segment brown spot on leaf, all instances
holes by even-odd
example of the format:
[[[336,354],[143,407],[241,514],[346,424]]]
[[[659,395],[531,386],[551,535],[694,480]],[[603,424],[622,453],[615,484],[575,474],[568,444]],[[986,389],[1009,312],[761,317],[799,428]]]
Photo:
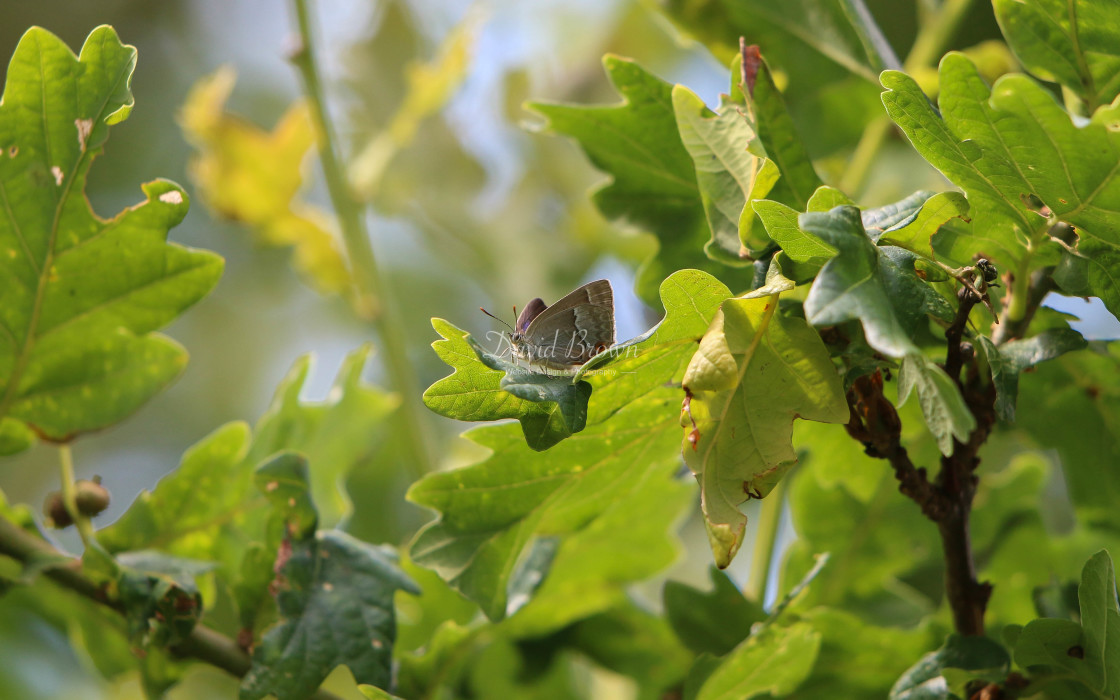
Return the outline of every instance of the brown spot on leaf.
[[[1071,646],[1067,651],[1067,653],[1070,657],[1080,659],[1084,659],[1085,655],[1083,647],[1079,645]]]

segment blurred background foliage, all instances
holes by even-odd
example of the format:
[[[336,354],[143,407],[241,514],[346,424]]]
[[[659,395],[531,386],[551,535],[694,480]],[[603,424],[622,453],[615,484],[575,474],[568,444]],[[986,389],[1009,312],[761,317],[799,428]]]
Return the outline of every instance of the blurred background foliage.
[[[331,0],[317,6],[330,105],[354,180],[373,205],[368,225],[407,324],[409,352],[422,387],[446,372],[428,346],[435,337],[428,319],[444,317],[483,336],[493,323],[477,312],[480,304],[500,315],[536,296],[554,300],[580,282],[604,276],[614,280],[620,340],[637,335],[660,316],[630,294],[635,268],[656,249],[652,236],[609,224],[594,210],[587,191],[603,179],[571,142],[533,133],[534,116],[520,106],[527,98],[610,104],[618,99],[605,78],[600,59],[605,52],[630,57],[665,80],[686,85],[713,107],[726,87],[726,65],[741,33],[759,43],[777,73],[796,123],[826,183],[838,183],[868,123],[883,115],[874,70],[862,75],[823,58],[777,27],[756,38],[728,2],[601,0],[383,1]],[[137,106],[129,120],[115,128],[104,155],[93,164],[88,193],[96,212],[107,217],[140,199],[139,183],[158,177],[174,179],[192,193],[192,212],[170,235],[173,241],[216,251],[228,261],[216,292],[166,330],[192,353],[186,375],[125,423],[74,444],[78,477],[101,476],[113,493],[113,504],[96,522],[106,525],[177,464],[184,449],[226,421],[258,418],[290,365],[304,352],[318,358],[306,386],[310,398],[322,397],[346,354],[370,338],[370,328],[351,312],[346,294],[321,295],[292,269],[293,253],[257,229],[229,222],[209,211],[192,175],[192,145],[206,141],[183,107],[195,83],[228,65],[237,73],[226,108],[269,133],[299,97],[298,77],[286,58],[294,36],[288,4],[272,0],[100,0],[7,0],[0,24],[0,56],[8,57],[28,26],[43,25],[76,50],[93,27],[108,23],[140,51],[133,85]],[[101,690],[55,624],[66,611],[27,612],[15,594],[0,597],[0,697],[99,698],[140,690]],[[859,471],[859,448],[847,440],[851,479],[838,491],[838,473],[818,470],[812,458],[791,493],[795,513],[783,525],[805,536],[788,561],[790,581],[807,568],[813,552],[844,547],[813,527],[813,514],[887,501],[917,520],[913,504],[899,498],[882,464]],[[411,471],[401,466],[391,422],[379,439],[381,448],[350,475],[349,489],[356,506],[347,529],[367,541],[404,543],[429,516],[403,499]],[[878,206],[921,188],[942,190],[947,183],[893,132],[853,196],[861,205]],[[990,4],[976,1],[946,48],[969,50],[990,79],[1015,65],[1001,42]],[[53,447],[40,446],[3,464],[0,486],[10,502],[40,503],[57,480]],[[907,55],[928,1],[868,0],[868,6],[896,54]],[[692,521],[684,531],[689,553],[669,574],[704,588],[710,556],[701,527]],[[453,437],[463,426],[428,415],[431,449],[445,467],[464,463],[470,448]],[[893,608],[878,600],[870,617],[917,620],[931,611],[915,605],[917,580],[900,582]],[[1001,478],[1021,489],[1062,489],[1047,463],[1027,460]],[[313,154],[304,163],[303,207],[330,209]],[[895,542],[913,554],[904,571],[938,559],[932,530],[926,527],[914,542]],[[172,697],[205,697],[210,683],[229,683],[218,671],[200,670]],[[993,599],[995,617],[1021,615],[1030,604],[1029,589],[1004,598]],[[824,586],[812,590],[817,600],[860,607],[861,588],[840,592]],[[1084,303],[1066,299],[1063,306],[1088,319],[1087,336],[1113,335]],[[1002,522],[1025,514],[987,511],[980,505],[980,527],[995,533]],[[1063,500],[1037,524],[1059,527],[1069,515]],[[842,555],[823,579],[868,564]],[[435,626],[403,630],[402,644],[416,646]],[[329,215],[309,214],[322,235],[332,235]],[[478,664],[499,663],[510,650],[494,647]],[[828,441],[822,426],[808,426],[801,438]],[[749,550],[730,572],[741,579]],[[660,600],[660,584],[649,584],[649,599]],[[370,380],[386,385],[375,361]],[[909,648],[899,659],[904,669],[915,657]],[[77,546],[71,533],[59,534],[65,545]]]

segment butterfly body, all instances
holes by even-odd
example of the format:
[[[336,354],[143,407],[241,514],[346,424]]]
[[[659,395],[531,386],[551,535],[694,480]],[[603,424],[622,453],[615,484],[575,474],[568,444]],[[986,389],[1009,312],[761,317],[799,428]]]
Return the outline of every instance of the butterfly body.
[[[549,369],[566,370],[577,368],[599,353],[613,345],[615,341],[613,291],[608,280],[598,280],[579,287],[549,307],[539,298],[530,301],[521,312],[509,337],[515,357],[529,363]]]

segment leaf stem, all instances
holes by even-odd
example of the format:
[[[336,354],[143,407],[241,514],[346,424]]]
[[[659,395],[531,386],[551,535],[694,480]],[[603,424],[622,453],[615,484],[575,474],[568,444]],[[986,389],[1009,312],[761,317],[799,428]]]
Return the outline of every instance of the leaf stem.
[[[28,564],[47,559],[67,559],[66,563],[54,565],[44,570],[44,574],[56,583],[120,614],[125,614],[124,605],[117,598],[109,596],[104,588],[84,576],[81,572],[80,560],[68,557],[45,541],[26,531],[4,517],[0,515],[0,555],[6,555],[24,564]],[[234,640],[202,625],[197,625],[185,640],[169,649],[175,655],[205,662],[238,677],[243,677],[251,667],[251,660]],[[311,697],[315,700],[340,700],[334,694],[320,689]]]
[[[773,564],[777,536],[784,504],[786,479],[782,479],[765,498],[761,499],[761,508],[758,518],[758,527],[755,538],[751,565],[746,583],[743,590],[744,596],[760,603],[764,600],[769,575]]]
[[[923,67],[933,64],[939,57],[971,7],[972,0],[946,0],[931,21],[921,23],[919,32],[902,66],[903,71],[910,74]],[[841,190],[850,194],[858,193],[862,188],[880,150],[891,130],[893,123],[888,117],[884,116],[869,123],[865,129],[839,184]]]
[[[403,325],[389,286],[380,273],[363,216],[362,207],[354,196],[337,155],[334,132],[327,111],[317,63],[314,40],[307,0],[293,0],[293,9],[299,30],[299,45],[290,57],[299,72],[318,132],[319,155],[328,191],[338,218],[357,293],[356,307],[359,315],[371,320],[383,344],[391,387],[403,395],[400,417],[407,463],[416,478],[432,470],[432,458],[427,447],[424,415],[419,401],[421,394],[407,351],[407,345]]]
[[[61,491],[64,505],[68,514],[75,525],[85,547],[90,547],[95,540],[95,536],[90,518],[79,510],[77,503],[77,493],[71,448],[68,444],[63,443],[59,445]]]

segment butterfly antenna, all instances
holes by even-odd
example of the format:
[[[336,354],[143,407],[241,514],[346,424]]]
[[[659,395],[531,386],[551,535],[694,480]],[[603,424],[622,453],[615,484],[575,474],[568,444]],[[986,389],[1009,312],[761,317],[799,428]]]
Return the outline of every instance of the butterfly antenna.
[[[510,324],[494,315],[486,310],[480,306],[480,310],[486,315],[502,323],[508,327],[512,332],[514,329]]]

